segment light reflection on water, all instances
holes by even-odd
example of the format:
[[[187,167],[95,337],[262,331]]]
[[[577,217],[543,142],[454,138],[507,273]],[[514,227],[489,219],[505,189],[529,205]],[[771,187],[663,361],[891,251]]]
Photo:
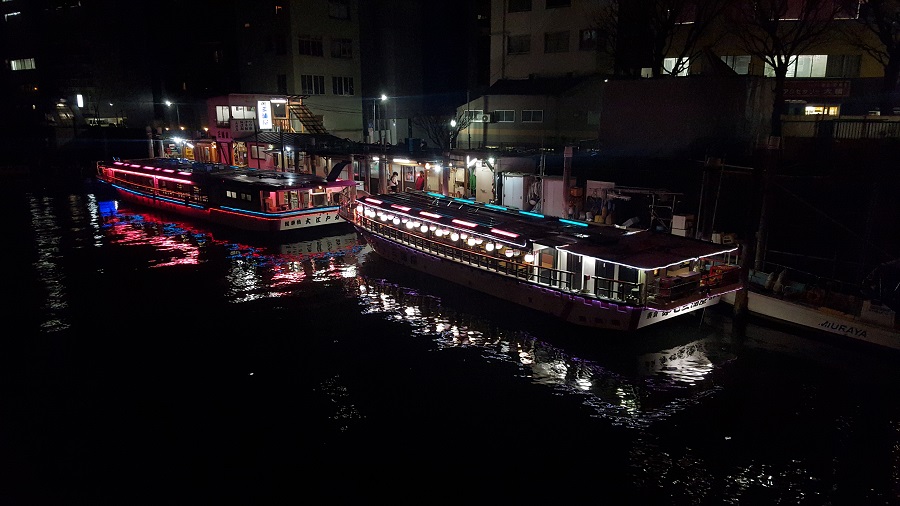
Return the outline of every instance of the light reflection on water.
[[[638,352],[608,348],[599,356],[559,344],[550,333],[518,330],[448,306],[443,299],[421,289],[429,284],[396,284],[393,277],[361,268],[368,262],[379,262],[352,232],[330,233],[285,244],[258,246],[252,242],[227,240],[208,230],[131,209],[119,209],[115,201],[98,201],[93,195],[69,197],[66,202],[32,193],[27,200],[33,234],[33,269],[41,285],[40,330],[49,334],[70,329],[73,283],[79,282],[66,262],[77,262],[80,269],[102,271],[111,267],[78,252],[114,247],[129,252],[136,265],[157,271],[195,270],[215,263],[222,267],[222,297],[233,306],[309,293],[310,284],[336,286],[342,297],[358,302],[357,312],[405,325],[412,336],[430,344],[437,352],[455,350],[475,352],[488,364],[514,365],[514,373],[538,389],[577,399],[600,425],[597,431],[622,429],[632,438],[627,456],[632,487],[654,489],[678,504],[740,504],[764,496],[765,503],[816,504],[836,503],[833,497],[850,486],[861,504],[895,504],[896,487],[878,480],[879,471],[894,485],[900,475],[900,427],[895,408],[897,397],[888,397],[889,407],[867,405],[867,385],[854,393],[860,400],[834,399],[833,385],[819,386],[830,370],[814,376],[791,372],[797,364],[779,358],[771,370],[743,372],[771,391],[756,394],[756,400],[731,400],[742,412],[720,421],[717,406],[747,390],[731,391],[732,364],[754,357],[753,349],[735,347],[721,332],[697,328],[690,336]],[[359,394],[338,372],[321,379],[315,388],[329,399],[338,433],[353,432],[354,422],[367,423],[367,413],[360,408]],[[879,467],[873,464],[859,445],[878,446]],[[848,485],[839,475],[855,475],[857,467],[873,472]],[[802,357],[827,354],[827,346],[815,342]],[[763,333],[769,352],[784,342]],[[852,360],[847,354],[832,354],[843,363]],[[778,444],[780,454],[759,451]],[[601,437],[618,437],[616,432],[606,432]],[[769,412],[780,421],[771,424]],[[510,369],[497,367],[498,375]],[[769,375],[786,381],[769,381]]]
[[[574,356],[523,331],[509,332],[472,319],[463,320],[451,311],[444,311],[440,299],[378,279],[360,279],[359,294],[366,312],[382,314],[410,325],[415,334],[433,340],[439,349],[462,348],[477,348],[486,360],[519,364],[522,375],[536,384],[569,394],[583,397],[583,402],[592,407],[597,416],[613,424],[634,428],[645,428],[660,419],[687,408],[721,388],[709,377],[711,372],[734,358],[733,354],[721,351],[717,338],[701,339],[688,344],[641,355],[636,358],[633,369],[623,372],[617,372],[597,363]]]

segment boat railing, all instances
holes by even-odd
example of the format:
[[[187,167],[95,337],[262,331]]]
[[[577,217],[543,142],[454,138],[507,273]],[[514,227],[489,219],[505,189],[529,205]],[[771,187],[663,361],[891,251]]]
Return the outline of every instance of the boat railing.
[[[175,200],[190,202],[206,205],[208,202],[208,196],[190,191],[179,191],[166,188],[157,188],[150,185],[143,184],[126,178],[113,177],[108,179],[110,182],[147,195],[158,197],[163,197]]]
[[[389,224],[358,215],[358,224],[378,234],[419,250],[502,275],[516,278],[534,284],[545,286],[563,292],[569,292],[576,295],[602,299],[620,303],[640,304],[641,300],[641,284],[637,283],[595,276],[585,276],[584,281],[593,280],[593,289],[586,290],[575,284],[576,278],[582,275],[573,272],[518,262],[510,258],[487,254],[433,239],[401,229]]]

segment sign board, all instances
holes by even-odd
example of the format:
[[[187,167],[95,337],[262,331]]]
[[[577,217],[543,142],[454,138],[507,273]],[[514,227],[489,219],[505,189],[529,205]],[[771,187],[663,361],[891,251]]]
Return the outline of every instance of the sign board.
[[[850,80],[786,80],[784,87],[784,97],[789,100],[794,99],[817,98],[821,99],[828,98],[844,98],[849,96],[850,92]]]
[[[260,130],[269,130],[273,128],[271,102],[269,101],[258,101],[258,121]]]

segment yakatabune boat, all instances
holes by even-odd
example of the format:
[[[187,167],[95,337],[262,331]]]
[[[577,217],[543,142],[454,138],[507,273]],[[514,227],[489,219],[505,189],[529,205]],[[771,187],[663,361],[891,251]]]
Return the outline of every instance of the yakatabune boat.
[[[170,158],[151,158],[147,159],[106,161],[97,163],[96,180],[110,185],[123,200],[196,219],[254,232],[283,232],[347,222],[338,214],[340,204],[354,199],[355,181],[307,174],[271,171]]]
[[[724,245],[676,235],[559,218],[427,192],[413,191],[361,197],[342,206],[341,212],[379,255],[402,265],[583,326],[630,331],[718,304],[722,295],[741,288],[736,245]]]

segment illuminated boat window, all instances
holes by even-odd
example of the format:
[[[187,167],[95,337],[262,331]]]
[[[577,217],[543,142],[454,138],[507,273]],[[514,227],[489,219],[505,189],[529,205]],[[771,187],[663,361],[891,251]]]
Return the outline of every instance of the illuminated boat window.
[[[507,237],[516,238],[520,236],[517,234],[498,229],[493,228],[490,231],[495,234],[502,235]]]
[[[473,228],[479,226],[475,223],[457,219],[453,219],[452,222],[465,227]]]

